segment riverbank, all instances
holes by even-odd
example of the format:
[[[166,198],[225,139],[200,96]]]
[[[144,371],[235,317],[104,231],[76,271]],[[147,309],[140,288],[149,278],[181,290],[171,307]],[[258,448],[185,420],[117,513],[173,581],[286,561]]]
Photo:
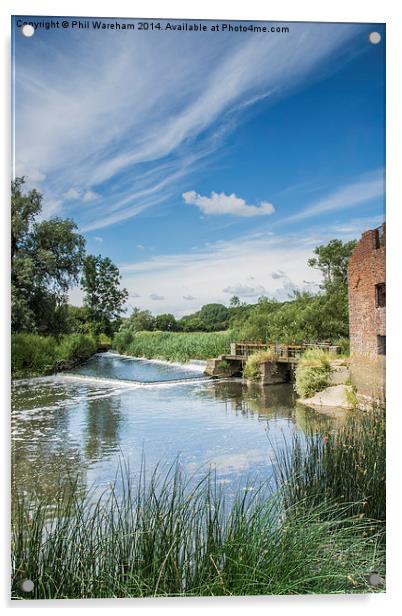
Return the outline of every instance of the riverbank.
[[[42,336],[34,334],[16,333],[11,335],[11,374],[13,379],[40,376],[46,376],[61,371],[70,370],[90,358],[98,350],[99,342],[94,336],[75,333],[63,336],[58,339],[52,336]]]

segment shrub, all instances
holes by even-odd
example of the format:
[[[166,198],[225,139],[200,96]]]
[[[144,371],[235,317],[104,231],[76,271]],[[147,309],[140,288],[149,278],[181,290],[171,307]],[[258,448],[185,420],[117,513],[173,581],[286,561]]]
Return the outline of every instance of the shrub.
[[[343,337],[338,339],[333,342],[333,345],[336,346],[340,347],[340,354],[342,355],[349,356],[350,354],[350,339],[345,337]]]
[[[52,368],[56,359],[57,349],[57,344],[55,338],[48,336],[41,336],[34,334],[14,333],[11,339],[11,358],[12,374],[24,375],[29,372],[33,374],[38,374],[45,373]]]
[[[271,350],[262,350],[252,354],[247,359],[243,372],[244,377],[250,380],[258,380],[261,375],[261,363],[265,361],[269,361],[275,359],[275,353]]]
[[[62,361],[80,360],[88,358],[96,351],[97,347],[96,340],[92,336],[76,333],[63,337],[58,347],[57,352],[58,359]]]
[[[295,373],[295,390],[299,396],[305,398],[310,396],[317,392],[321,391],[330,385],[330,377],[332,371],[330,361],[332,357],[328,352],[318,349],[312,349],[306,351],[298,362]]]
[[[97,345],[95,340],[92,336],[81,334],[74,334],[66,335],[58,341],[52,336],[41,336],[34,334],[17,333],[12,335],[11,361],[12,373],[13,377],[25,377],[49,374],[60,368],[60,363],[74,361],[78,362],[88,358],[96,351]]]

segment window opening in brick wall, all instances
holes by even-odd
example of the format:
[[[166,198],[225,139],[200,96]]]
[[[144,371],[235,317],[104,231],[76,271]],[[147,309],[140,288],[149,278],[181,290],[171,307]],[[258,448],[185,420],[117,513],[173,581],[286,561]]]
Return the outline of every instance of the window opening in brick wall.
[[[386,287],[385,283],[381,283],[376,285],[375,286],[376,307],[385,307],[386,305]]]
[[[380,226],[374,230],[374,243],[375,249],[378,249],[384,246],[384,230],[382,226]]]
[[[381,335],[377,335],[377,351],[379,355],[386,355],[386,336]]]

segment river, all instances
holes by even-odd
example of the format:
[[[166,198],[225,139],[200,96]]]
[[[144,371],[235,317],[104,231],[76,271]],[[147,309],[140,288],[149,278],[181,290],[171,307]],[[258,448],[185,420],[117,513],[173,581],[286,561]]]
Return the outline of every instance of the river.
[[[137,475],[144,459],[147,470],[153,470],[158,463],[163,474],[177,459],[186,476],[197,479],[212,467],[218,480],[230,494],[238,490],[251,489],[254,482],[271,480],[275,454],[281,448],[291,446],[291,436],[298,431],[305,439],[310,432],[332,429],[334,421],[296,403],[291,384],[264,387],[248,387],[239,380],[214,380],[203,377],[203,364],[196,361],[185,366],[130,358],[111,353],[103,353],[95,356],[75,371],[54,376],[16,381],[12,387],[12,454],[13,486],[26,492],[37,491],[50,503],[62,483],[76,476],[81,487],[102,490],[114,482],[119,464],[123,459],[132,474]]]

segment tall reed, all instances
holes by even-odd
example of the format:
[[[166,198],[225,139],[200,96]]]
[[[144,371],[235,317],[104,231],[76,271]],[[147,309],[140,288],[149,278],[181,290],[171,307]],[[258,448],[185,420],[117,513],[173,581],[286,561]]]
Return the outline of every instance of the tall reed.
[[[296,433],[291,442],[277,453],[278,463],[275,468],[277,486],[282,488],[286,507],[293,507],[300,503],[304,509],[306,499],[310,504],[335,503],[351,504],[351,513],[385,523],[386,487],[386,440],[385,407],[374,403],[371,409],[350,412],[339,429],[324,435],[313,434],[306,440]]]
[[[278,497],[264,498],[262,489],[243,493],[229,503],[211,472],[194,486],[186,481],[176,467],[163,478],[157,472],[146,482],[144,473],[136,483],[125,470],[120,479],[122,486],[117,494],[116,485],[95,502],[92,495],[80,496],[78,489],[69,490],[55,498],[56,508],[52,513],[38,499],[30,500],[23,494],[14,495],[13,526],[12,592],[14,598],[78,598],[276,594],[370,592],[366,576],[373,571],[383,574],[383,555],[379,533],[367,534],[368,521],[351,516],[349,507],[314,503],[285,507]],[[35,587],[30,595],[21,591],[21,581],[31,579]]]
[[[117,332],[112,345],[121,353],[149,359],[164,359],[170,361],[186,362],[191,359],[208,359],[230,351],[230,342],[234,340],[234,335],[231,331],[223,332],[189,333],[169,332],[144,332],[131,333],[129,337],[123,332]]]

